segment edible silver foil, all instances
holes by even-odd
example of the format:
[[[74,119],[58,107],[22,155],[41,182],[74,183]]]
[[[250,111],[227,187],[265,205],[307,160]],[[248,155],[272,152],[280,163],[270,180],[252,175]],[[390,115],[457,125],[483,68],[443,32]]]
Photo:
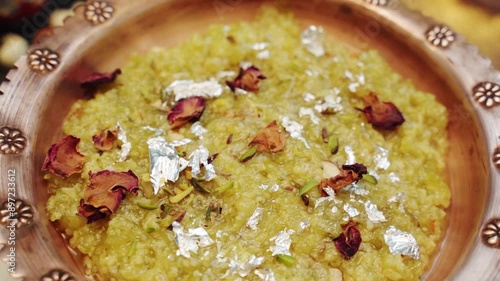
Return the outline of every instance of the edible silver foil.
[[[148,125],[149,126],[145,126],[141,128],[151,131],[153,131],[157,137],[158,136],[159,136],[163,134],[163,129],[155,128]]]
[[[356,163],[356,158],[354,154],[353,150],[351,146],[345,146],[344,148],[345,152],[347,155],[347,159],[345,164],[347,165],[351,165]]]
[[[117,135],[118,140],[122,141],[120,157],[121,158],[117,161],[121,162],[125,161],[128,157],[130,153],[132,145],[131,144],[127,139],[126,132],[120,125],[121,124],[117,123],[118,131],[118,137]]]
[[[299,140],[303,142],[306,147],[307,148],[311,148],[310,147],[306,140],[302,137],[303,127],[302,125],[296,122],[291,120],[288,116],[281,116],[280,118],[283,126],[288,133],[289,133],[291,137]]]
[[[178,101],[185,98],[197,96],[207,98],[214,98],[219,96],[223,93],[223,88],[217,81],[213,80],[206,81],[200,82],[195,82],[192,80],[176,80],[169,85],[165,90],[166,93],[175,95],[174,101]]]
[[[265,190],[266,190],[270,187],[266,184],[262,184],[258,186],[260,187],[258,188]]]
[[[186,233],[180,223],[175,221],[172,223],[173,231],[175,234],[175,241],[179,248],[180,249],[176,252],[177,256],[181,255],[187,258],[190,258],[190,252],[197,254],[199,248],[208,246],[214,243],[206,231],[201,227],[189,229]]]
[[[304,221],[300,222],[300,225],[301,229],[305,229],[310,226],[310,220],[309,218]]]
[[[279,185],[275,183],[270,189],[269,191],[271,192],[275,192],[279,190]]]
[[[381,146],[377,146],[377,151],[374,156],[374,158],[373,160],[376,166],[374,167],[377,169],[387,170],[389,168],[390,164],[389,159],[388,161],[389,152],[388,150]]]
[[[324,31],[322,27],[318,26],[311,25],[301,33],[301,41],[302,43],[310,53],[317,57],[322,57],[325,53],[323,44],[324,36]]]
[[[318,198],[315,202],[315,209],[319,207],[322,204],[327,201],[333,201],[335,198],[335,191],[330,187],[328,186],[322,189],[329,195],[326,197],[322,197]]]
[[[374,204],[369,200],[364,203],[366,211],[368,218],[371,222],[376,223],[386,222],[387,220],[382,212],[378,210],[378,209],[377,205]]]
[[[404,212],[404,206],[405,194],[404,192],[400,192],[389,198],[387,202],[390,203],[399,203],[399,208],[400,212]]]
[[[157,137],[148,140],[147,143],[149,148],[150,160],[150,177],[154,190],[154,194],[158,193],[163,183],[169,181],[173,182],[177,181],[180,172],[188,166],[189,162],[179,156],[175,150],[174,146],[165,141],[162,137]]]
[[[256,43],[251,46],[252,49],[256,51],[262,51],[266,49],[269,44],[268,42],[258,42],[260,43]]]
[[[287,255],[291,255],[289,248],[290,248],[292,240],[291,241],[290,235],[294,233],[294,231],[290,229],[291,230],[284,229],[284,230],[279,232],[278,235],[270,239],[270,241],[275,241],[275,246],[271,246],[269,250],[272,252],[272,256],[278,255],[280,254]]]
[[[389,175],[389,180],[394,183],[399,182],[400,180],[399,176],[394,172],[391,172]]]
[[[241,61],[243,62],[240,62],[240,67],[244,70],[245,70],[252,66],[254,64],[251,62],[245,61]]]
[[[359,88],[359,83],[355,82],[351,83],[348,86],[348,88],[351,93],[356,93],[357,89],[358,86]]]
[[[217,78],[220,79],[231,77],[233,77],[237,75],[237,73],[233,71],[221,71],[217,73]]]
[[[257,269],[253,272],[264,281],[276,281],[274,273],[271,269],[267,268],[262,268],[264,269]]]
[[[311,102],[315,100],[317,98],[314,95],[308,92],[304,94],[304,101],[309,102]]]
[[[192,124],[190,129],[193,134],[196,135],[199,139],[203,139],[203,133],[204,135],[207,131],[208,132],[201,124],[198,120],[197,122],[196,122]]]
[[[271,53],[270,52],[269,50],[264,50],[259,52],[258,52],[256,56],[259,59],[264,60],[269,58]]]
[[[354,76],[350,71],[346,70],[344,73],[344,77],[345,77],[351,81],[353,82],[355,81]]]
[[[192,141],[193,140],[185,138],[187,139],[185,139],[175,140],[171,142],[170,143],[171,146],[174,147],[182,146],[188,144],[192,142]]]
[[[319,124],[320,119],[316,116],[315,115],[313,109],[310,108],[300,107],[299,111],[299,115],[300,117],[309,116],[312,123],[313,122],[315,124]]]
[[[262,217],[264,209],[260,207],[257,207],[256,209],[248,220],[246,224],[246,226],[254,230],[257,230],[257,225],[259,221]]]
[[[230,262],[228,271],[221,278],[225,278],[230,275],[237,273],[240,277],[244,277],[248,276],[251,272],[251,271],[255,269],[263,263],[264,259],[264,257],[257,257],[253,254],[249,259],[242,263],[237,262],[239,261],[231,260]]]
[[[368,195],[370,192],[360,185],[356,183],[353,183],[348,186],[344,188],[344,190],[349,191],[350,191],[352,196],[352,192],[353,193],[357,195],[364,196]]]
[[[342,98],[337,95],[340,91],[336,88],[335,88],[329,92],[332,94],[325,97],[324,97],[323,101],[319,101],[314,107],[316,111],[320,113],[329,112],[339,112],[343,110],[343,107],[341,103],[342,99]]]
[[[351,205],[349,203],[345,203],[343,207],[344,211],[348,214],[350,218],[353,218],[359,215],[359,211]]]
[[[204,180],[209,181],[216,177],[216,174],[213,165],[208,163],[209,153],[208,149],[203,146],[199,146],[195,151],[193,151],[189,157],[189,162],[188,166],[192,168],[191,169],[192,176],[196,178],[201,172],[201,165],[205,166],[205,171]]]
[[[386,231],[384,235],[384,239],[389,248],[391,254],[400,254],[404,255],[409,256],[415,259],[419,259],[420,257],[419,247],[417,242],[413,236],[409,233],[398,229],[394,226],[390,226]]]

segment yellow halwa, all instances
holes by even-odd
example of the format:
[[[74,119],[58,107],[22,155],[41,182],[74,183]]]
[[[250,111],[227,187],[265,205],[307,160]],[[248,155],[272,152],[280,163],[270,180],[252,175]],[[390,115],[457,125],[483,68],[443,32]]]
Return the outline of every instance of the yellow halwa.
[[[51,196],[47,204],[48,213],[71,238],[70,246],[85,254],[85,272],[98,280],[260,280],[265,272],[277,280],[419,280],[441,238],[450,192],[443,178],[447,144],[445,108],[431,94],[418,91],[411,83],[392,71],[377,52],[369,50],[354,54],[332,38],[324,44],[326,55],[317,58],[301,44],[301,29],[291,14],[266,7],[254,22],[243,22],[229,26],[213,25],[205,35],[198,35],[172,49],[153,49],[148,54],[135,54],[122,69],[123,73],[114,85],[97,94],[94,99],[76,102],[64,123],[64,133],[80,138],[79,151],[87,157],[83,173],[64,179],[46,174]],[[165,95],[163,90],[174,81],[184,79],[204,81],[214,78],[222,85],[236,77],[241,62],[251,62],[268,78],[262,81],[259,92],[236,96],[227,86],[220,97],[209,100],[199,123],[207,130],[201,140],[191,132],[189,123],[176,131],[171,131],[166,112],[157,109]],[[176,183],[169,183],[155,196],[152,191],[147,140],[157,134],[169,141],[190,137],[194,141],[177,149],[188,155],[201,144],[218,155],[213,164],[218,175],[215,179],[201,183],[211,194],[194,191],[177,204],[168,202],[173,189],[184,190],[190,185],[183,172]],[[90,224],[76,212],[89,182],[88,172],[105,170],[132,171],[140,178],[139,195],[128,194],[114,215]],[[307,193],[312,203],[306,207],[297,189],[310,180],[323,179],[322,161],[327,160],[340,166],[353,158],[367,166],[370,173],[378,177],[378,183],[358,182],[357,187],[340,190],[334,199],[314,206],[321,195],[316,187]],[[259,154],[243,163],[238,160],[256,133],[275,119],[280,126],[283,115],[304,126],[302,135],[310,147],[286,133],[287,143],[283,152]],[[371,92],[376,93],[381,100],[393,102],[402,112],[406,120],[396,131],[385,132],[374,129],[357,109],[364,106],[362,98]],[[174,232],[167,229],[173,219],[164,215],[166,207],[187,212],[181,224],[186,230],[203,226],[215,244],[201,248],[189,258],[179,255]],[[126,160],[120,163],[120,148],[101,153],[93,147],[92,137],[105,129],[114,129],[119,122],[133,148]],[[414,236],[420,249],[420,259],[391,253],[383,235],[391,225]],[[349,261],[336,249],[332,239],[338,237],[348,220],[357,221],[362,240],[359,250]],[[334,114],[313,113],[320,121],[316,125],[310,116],[299,116],[300,108],[311,108],[337,88],[343,109]],[[292,230],[290,252],[296,262],[288,266],[277,260],[270,249],[276,244],[274,238],[283,230]],[[369,201],[376,205],[388,221],[376,223],[369,220],[363,203]],[[322,139],[322,127],[339,138],[339,152],[333,155]],[[254,229],[246,225],[256,208],[262,208],[263,213]],[[262,263],[246,272],[242,269],[252,256],[263,258]],[[211,203],[222,207],[221,214],[207,217],[207,209]],[[380,146],[388,151],[389,167],[380,164]],[[252,46],[266,41],[269,58]],[[350,217],[344,208],[348,204],[360,214]],[[222,192],[214,190],[232,183],[232,187]],[[226,78],[223,71],[236,72]],[[304,99],[307,92],[316,100]],[[226,143],[231,134],[232,143]]]

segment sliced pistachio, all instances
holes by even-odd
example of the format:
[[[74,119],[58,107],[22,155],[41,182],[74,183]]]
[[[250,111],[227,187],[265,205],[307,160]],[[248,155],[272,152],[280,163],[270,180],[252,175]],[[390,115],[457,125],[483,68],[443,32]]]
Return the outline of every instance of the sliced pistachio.
[[[279,262],[289,267],[293,266],[296,262],[296,259],[293,257],[289,255],[279,254],[276,258],[278,262]]]
[[[249,160],[257,153],[257,149],[258,147],[256,144],[254,147],[253,145],[250,149],[240,156],[239,160],[240,162],[244,162]]]
[[[169,199],[171,203],[176,203],[180,202],[180,201],[191,193],[194,189],[194,188],[195,187],[191,186],[187,189],[179,193],[174,196],[171,196],[170,199]]]
[[[319,182],[314,180],[309,180],[308,182],[299,189],[299,195],[301,196],[306,193],[313,188],[319,185]]]
[[[339,141],[337,136],[333,135],[328,138],[328,147],[331,153],[332,154],[336,154],[338,152],[339,146]]]
[[[154,210],[158,208],[159,207],[155,204],[148,202],[149,203],[142,202],[138,202],[137,204],[140,208],[148,210]]]
[[[197,191],[198,191],[205,194],[209,194],[211,193],[200,185],[198,180],[194,178],[191,178],[190,183],[191,181],[191,183]]]
[[[366,174],[362,176],[362,180],[375,185],[376,184],[378,183],[378,180],[373,176],[369,174]]]
[[[145,230],[146,233],[151,233],[155,231],[155,228],[153,227],[147,227]]]
[[[215,190],[217,193],[221,193],[227,190],[232,188],[234,186],[234,182],[231,182],[227,184],[216,188]]]

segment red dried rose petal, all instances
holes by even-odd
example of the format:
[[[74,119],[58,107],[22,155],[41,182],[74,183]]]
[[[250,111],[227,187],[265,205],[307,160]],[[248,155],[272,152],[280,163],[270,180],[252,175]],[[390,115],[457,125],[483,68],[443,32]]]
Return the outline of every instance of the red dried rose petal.
[[[343,230],[342,234],[338,237],[333,240],[336,247],[339,252],[342,253],[345,259],[348,260],[356,254],[362,241],[360,231],[355,227],[359,224],[350,220],[348,224],[342,226]]]
[[[85,91],[86,96],[90,97],[94,97],[93,96],[97,90],[97,87],[102,84],[114,82],[116,80],[117,76],[121,74],[122,73],[120,69],[115,69],[113,72],[109,73],[94,73],[92,74],[83,81],[80,85]]]
[[[405,120],[402,114],[398,108],[394,104],[390,102],[380,102],[378,98],[374,93],[370,93],[370,94],[364,97],[365,108],[361,110],[364,114],[368,122],[372,124],[375,128],[387,130],[395,130],[399,125],[403,124]]]
[[[330,196],[323,189],[327,187],[330,187],[336,192],[345,187],[360,180],[364,174],[367,174],[367,170],[366,166],[362,164],[357,163],[352,165],[342,165],[342,171],[337,175],[335,177],[323,179],[320,183],[319,190],[322,196],[325,197]]]
[[[49,149],[46,157],[42,166],[42,171],[47,171],[55,175],[63,177],[67,177],[73,174],[77,173],[81,173],[86,160],[84,155],[81,154],[77,149],[80,139],[71,135],[69,135],[57,143],[52,145]]]
[[[183,99],[177,102],[177,104],[173,107],[171,111],[168,115],[168,121],[171,126],[172,124],[172,129],[176,129],[189,122],[193,122],[199,120],[205,108],[206,104],[204,97],[191,97],[189,98]]]
[[[246,91],[259,92],[259,86],[260,80],[263,80],[267,78],[258,68],[252,65],[246,69],[241,68],[237,77],[232,81],[226,81],[226,83],[231,89],[234,92],[237,87]]]
[[[249,144],[250,147],[257,145],[258,152],[269,152],[276,153],[284,150],[284,148],[286,145],[286,139],[284,133],[280,128],[275,119],[265,128],[258,132],[254,138]]]
[[[85,191],[84,199],[80,201],[80,205],[78,208],[78,214],[83,217],[87,218],[87,223],[91,223],[98,220],[115,213],[121,202],[125,196],[125,191],[137,195],[139,184],[137,176],[132,171],[124,172],[117,172],[106,170],[95,173],[89,172],[90,180],[90,184]]]
[[[94,145],[94,147],[100,151],[108,151],[112,149],[113,147],[114,142],[117,140],[118,136],[118,131],[117,129],[111,130],[107,129],[97,135],[94,135],[92,138]]]

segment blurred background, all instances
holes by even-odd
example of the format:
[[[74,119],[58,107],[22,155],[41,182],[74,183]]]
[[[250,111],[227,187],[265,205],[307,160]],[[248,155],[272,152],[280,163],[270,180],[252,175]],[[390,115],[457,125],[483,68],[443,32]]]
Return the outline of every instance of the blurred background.
[[[66,0],[0,0],[0,82],[4,79],[5,75],[19,57],[25,53],[30,44],[52,33],[52,28],[63,25],[63,19],[73,14],[73,9],[76,5],[84,3],[84,1]],[[465,36],[469,42],[478,46],[482,54],[492,59],[493,63],[497,69],[500,69],[500,0],[399,0],[410,8],[422,11],[423,13],[451,26],[453,30]]]

